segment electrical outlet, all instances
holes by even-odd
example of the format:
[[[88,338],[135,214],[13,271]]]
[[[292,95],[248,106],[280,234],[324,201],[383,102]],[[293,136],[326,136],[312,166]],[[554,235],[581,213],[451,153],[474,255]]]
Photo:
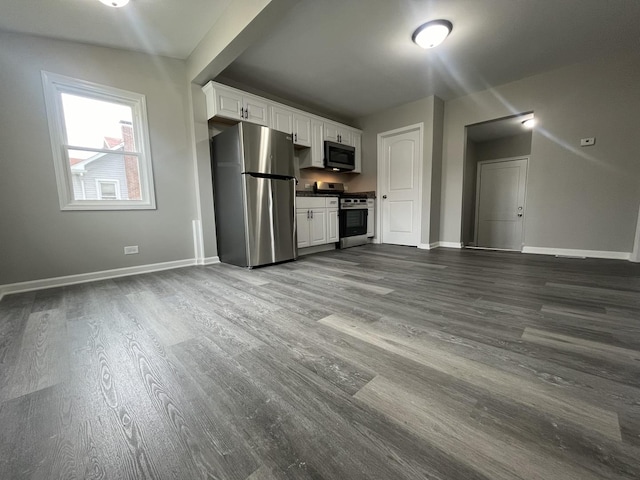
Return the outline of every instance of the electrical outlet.
[[[137,245],[135,246],[125,246],[124,249],[124,253],[125,255],[138,254],[139,252],[138,246]]]
[[[344,191],[348,191],[348,186],[346,185],[344,185]]]
[[[311,184],[305,184],[305,189],[311,189]]]
[[[585,146],[591,146],[595,144],[595,137],[588,137],[590,138],[585,138],[581,139],[580,145],[584,147]]]

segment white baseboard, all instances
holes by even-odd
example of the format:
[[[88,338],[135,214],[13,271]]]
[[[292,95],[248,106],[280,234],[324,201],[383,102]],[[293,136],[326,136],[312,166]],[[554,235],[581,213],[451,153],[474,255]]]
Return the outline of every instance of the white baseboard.
[[[49,278],[10,284],[0,285],[0,301],[5,294],[17,293],[76,284],[107,279],[153,272],[196,265],[195,259],[181,260],[123,268],[65,276]]]
[[[451,248],[461,249],[464,245],[460,242],[446,242],[440,241],[436,243],[438,247]]]
[[[420,249],[429,250],[437,248],[439,246],[439,242],[434,242],[429,244],[425,243],[421,243],[417,245],[417,248]]]
[[[220,260],[218,256],[215,256],[211,257],[205,257],[202,262],[202,265],[210,265],[220,263]]]
[[[308,247],[298,249],[298,255],[300,256],[327,251],[336,250],[335,243],[326,244]]]
[[[540,247],[524,246],[521,253],[531,254],[554,255],[558,256],[596,258],[607,259],[630,260],[631,254],[628,252],[604,251],[570,249]]]

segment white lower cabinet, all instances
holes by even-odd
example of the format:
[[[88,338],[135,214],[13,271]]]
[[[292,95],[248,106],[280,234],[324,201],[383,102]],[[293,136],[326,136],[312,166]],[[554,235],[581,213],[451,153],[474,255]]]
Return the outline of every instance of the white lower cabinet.
[[[297,197],[296,202],[297,235],[298,239],[298,248],[303,248],[331,243],[338,241],[338,212],[337,207],[338,201],[337,197]]]

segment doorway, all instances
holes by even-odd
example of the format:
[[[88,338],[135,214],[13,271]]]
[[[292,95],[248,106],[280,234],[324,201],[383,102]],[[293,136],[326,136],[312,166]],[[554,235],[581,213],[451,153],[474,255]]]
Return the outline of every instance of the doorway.
[[[379,225],[380,242],[411,246],[416,246],[420,243],[421,223],[422,185],[423,133],[424,128],[422,123],[378,134],[378,183],[380,220]]]
[[[528,165],[528,158],[520,158],[494,161],[478,162],[475,236],[475,245],[479,247],[521,251],[523,244],[526,181]]]
[[[523,122],[534,117],[533,111],[465,126],[466,134],[464,160],[461,235],[462,246],[475,248],[478,244],[478,171],[482,162],[493,162],[526,158],[531,159],[532,130],[525,127]],[[490,242],[486,248],[502,248]],[[524,203],[518,205],[524,209]],[[482,243],[486,237],[480,237]]]

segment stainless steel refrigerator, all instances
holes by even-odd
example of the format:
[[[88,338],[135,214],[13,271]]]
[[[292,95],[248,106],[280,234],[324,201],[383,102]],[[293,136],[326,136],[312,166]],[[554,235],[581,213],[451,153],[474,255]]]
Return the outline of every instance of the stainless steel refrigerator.
[[[221,262],[247,267],[253,267],[297,259],[297,237],[295,215],[295,196],[294,153],[291,135],[250,123],[241,122],[216,135],[211,142],[212,167],[218,252]]]

